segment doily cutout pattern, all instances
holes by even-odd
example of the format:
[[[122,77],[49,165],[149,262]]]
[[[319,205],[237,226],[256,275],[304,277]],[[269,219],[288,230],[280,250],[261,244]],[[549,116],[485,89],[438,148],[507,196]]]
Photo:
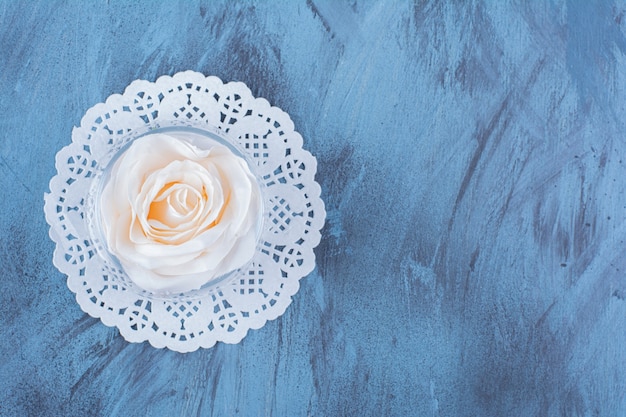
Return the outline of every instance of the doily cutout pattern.
[[[213,346],[216,342],[237,343],[252,329],[257,329],[284,313],[299,288],[299,280],[312,271],[315,265],[314,249],[319,243],[325,215],[319,184],[315,182],[316,159],[302,148],[303,141],[288,115],[262,98],[255,98],[245,84],[238,82],[224,83],[216,77],[186,70],[173,76],[162,76],[154,82],[138,80],[131,83],[122,95],[115,95],[89,109],[72,133],[72,142],[56,154],[57,175],[50,180],[50,193],[45,195],[45,215],[50,227],[50,236],[55,243],[54,264],[67,278],[67,284],[82,309],[108,326],[115,326],[128,342],[148,342],[155,347],[187,352]],[[237,271],[234,278],[203,293],[162,298],[131,290],[125,283],[124,272],[101,256],[105,249],[90,232],[91,207],[95,204],[92,189],[95,181],[116,154],[140,132],[172,125],[203,127],[225,133],[244,154],[262,186],[265,211],[264,225],[254,258],[247,266]]]

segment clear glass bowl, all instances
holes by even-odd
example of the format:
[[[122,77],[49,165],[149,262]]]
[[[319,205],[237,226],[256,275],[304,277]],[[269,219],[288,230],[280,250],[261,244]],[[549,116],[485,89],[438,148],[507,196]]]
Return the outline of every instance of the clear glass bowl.
[[[222,275],[212,278],[198,289],[182,292],[158,291],[149,291],[137,285],[125,271],[123,265],[108,248],[101,222],[100,202],[103,189],[110,178],[112,168],[116,162],[132,144],[135,140],[157,133],[164,133],[186,141],[201,149],[208,149],[217,144],[225,146],[236,156],[244,160],[254,175],[261,194],[260,203],[260,210],[256,227],[256,244],[259,245],[261,235],[267,215],[264,205],[266,187],[251,167],[252,162],[234,140],[221,130],[205,123],[178,120],[166,121],[160,120],[158,124],[134,129],[122,138],[112,151],[99,161],[99,166],[94,168],[96,173],[88,198],[86,207],[87,223],[91,238],[103,263],[103,268],[108,275],[112,285],[117,285],[142,297],[157,300],[182,301],[188,301],[206,298],[221,286],[225,285],[238,277],[242,270],[246,270],[252,259],[238,269],[232,270]]]

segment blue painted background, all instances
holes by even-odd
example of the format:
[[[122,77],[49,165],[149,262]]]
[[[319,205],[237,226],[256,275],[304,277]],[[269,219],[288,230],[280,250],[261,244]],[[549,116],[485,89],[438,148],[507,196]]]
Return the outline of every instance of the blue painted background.
[[[167,415],[212,416],[623,416],[626,408],[626,3],[615,1],[458,2],[436,1],[298,1],[216,2],[2,1],[0,7],[0,412],[1,416]],[[184,355],[123,341],[118,332],[83,314],[51,260],[53,248],[43,214],[43,195],[54,172],[54,154],[67,143],[85,111],[138,78],[151,80],[188,69],[247,83],[253,93],[288,111],[319,164],[318,177],[329,214],[314,273],[301,281],[301,289],[284,316],[249,334],[239,345],[224,345]]]

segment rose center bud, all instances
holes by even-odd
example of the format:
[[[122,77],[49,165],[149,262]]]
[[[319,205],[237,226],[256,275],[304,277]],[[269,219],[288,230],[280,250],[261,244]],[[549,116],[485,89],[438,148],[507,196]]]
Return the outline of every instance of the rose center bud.
[[[186,184],[175,182],[167,184],[157,195],[151,204],[149,210],[147,217],[149,221],[155,221],[171,228],[174,228],[194,217],[203,207],[207,199],[206,191],[204,187],[201,192]]]

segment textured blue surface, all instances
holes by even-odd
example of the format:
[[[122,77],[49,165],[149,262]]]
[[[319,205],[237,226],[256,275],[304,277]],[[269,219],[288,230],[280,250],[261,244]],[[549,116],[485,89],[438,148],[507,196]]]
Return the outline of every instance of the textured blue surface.
[[[323,416],[626,416],[626,94],[626,4],[611,1],[487,2],[400,1],[166,2],[0,2],[0,267],[0,414],[8,416],[160,415]],[[314,273],[301,281],[301,289],[284,316],[249,334],[239,345],[223,345],[185,355],[124,341],[117,331],[82,313],[51,260],[53,251],[42,209],[57,150],[70,142],[71,130],[87,109],[139,78],[150,79],[188,69],[247,83],[253,93],[288,111],[319,164],[318,177],[329,214]]]

